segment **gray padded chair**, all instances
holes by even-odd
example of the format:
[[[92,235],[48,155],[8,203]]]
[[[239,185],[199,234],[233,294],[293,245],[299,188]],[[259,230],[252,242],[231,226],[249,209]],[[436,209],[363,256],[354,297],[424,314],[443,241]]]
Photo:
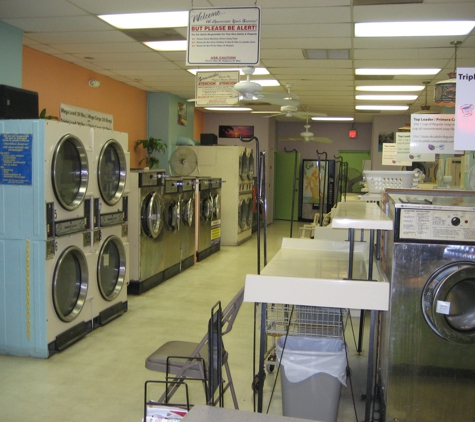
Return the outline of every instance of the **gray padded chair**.
[[[164,344],[160,347],[147,358],[145,364],[146,368],[158,372],[165,373],[166,380],[175,382],[179,381],[184,382],[188,380],[198,380],[202,382],[205,390],[206,404],[214,406],[217,402],[222,403],[224,393],[229,389],[231,393],[235,409],[238,409],[237,399],[228,362],[228,353],[220,341],[222,348],[221,359],[226,372],[227,380],[222,379],[218,398],[214,399],[214,391],[209,391],[208,386],[210,369],[209,352],[208,348],[210,333],[210,326],[207,333],[199,343],[184,341],[170,341]],[[243,287],[221,313],[222,317],[220,326],[221,330],[221,336],[230,332],[243,301],[244,289]],[[167,403],[178,388],[175,383],[175,387],[168,387],[166,391],[158,401],[162,403]]]

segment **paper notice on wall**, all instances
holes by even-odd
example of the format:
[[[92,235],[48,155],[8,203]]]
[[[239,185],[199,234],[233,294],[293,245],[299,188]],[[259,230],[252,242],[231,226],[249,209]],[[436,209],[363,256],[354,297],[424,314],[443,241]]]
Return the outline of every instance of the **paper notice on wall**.
[[[396,146],[396,153],[395,157],[397,164],[403,166],[407,166],[412,165],[412,161],[421,162],[435,162],[435,153],[410,153],[410,140],[411,136],[410,132],[398,132],[395,134]]]
[[[258,64],[260,60],[260,7],[236,7],[234,8],[207,8],[191,9],[189,15],[187,56],[186,54],[186,65],[226,65],[253,66]]]
[[[411,114],[411,128],[410,153],[417,153],[452,154],[460,154],[464,152],[454,150],[454,139],[455,115],[451,114]]]
[[[396,162],[396,144],[392,143],[385,143],[384,145],[383,143],[382,158],[382,165],[394,165],[392,166],[401,165]]]
[[[457,68],[456,80],[457,80],[455,115],[455,124],[454,143],[456,148],[462,150],[475,151],[475,139],[474,135],[475,131],[475,68]]]

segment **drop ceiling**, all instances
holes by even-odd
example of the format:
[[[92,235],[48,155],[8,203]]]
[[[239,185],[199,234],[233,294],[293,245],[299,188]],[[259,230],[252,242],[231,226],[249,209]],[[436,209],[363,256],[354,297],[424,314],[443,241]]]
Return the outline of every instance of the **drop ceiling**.
[[[457,52],[457,67],[475,67],[475,34],[455,37],[440,37],[354,38],[354,22],[422,20],[475,20],[475,0],[285,0],[159,0],[1,0],[0,5],[0,20],[24,31],[24,45],[149,92],[170,92],[184,98],[194,98],[194,76],[185,70],[185,52],[156,52],[96,17],[100,14],[106,14],[179,10],[203,7],[261,6],[261,62],[280,83],[280,87],[263,88],[265,92],[285,92],[287,84],[292,84],[292,93],[299,95],[302,108],[334,116],[354,116],[356,122],[371,122],[374,112],[355,112],[355,105],[365,103],[355,100],[355,85],[386,85],[390,84],[421,85],[423,81],[430,81],[428,88],[428,105],[432,103],[434,83],[445,79],[454,66],[454,47],[450,45],[450,41],[463,41]],[[442,68],[436,76],[399,76],[389,79],[373,77],[355,78],[355,68],[371,68],[375,67]],[[305,59],[305,49],[320,50],[349,50],[349,59]],[[411,102],[408,113],[417,112],[426,100],[423,90],[417,99]],[[255,110],[271,109],[278,110],[278,106],[258,105]],[[402,112],[376,112],[380,114],[397,114]]]

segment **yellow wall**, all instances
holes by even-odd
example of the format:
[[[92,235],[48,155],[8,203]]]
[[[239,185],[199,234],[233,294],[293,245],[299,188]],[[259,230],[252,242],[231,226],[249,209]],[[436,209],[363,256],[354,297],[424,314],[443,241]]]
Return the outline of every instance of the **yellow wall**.
[[[147,92],[112,79],[108,77],[57,58],[23,46],[23,61],[22,88],[38,92],[39,96],[39,110],[46,108],[47,114],[59,117],[61,103],[109,114],[114,117],[114,130],[129,133],[129,150],[131,154],[131,167],[138,167],[139,158],[135,157],[134,146],[136,140],[145,138],[147,133],[146,127],[147,109]],[[103,83],[99,88],[90,88],[87,82],[91,79],[97,79]]]

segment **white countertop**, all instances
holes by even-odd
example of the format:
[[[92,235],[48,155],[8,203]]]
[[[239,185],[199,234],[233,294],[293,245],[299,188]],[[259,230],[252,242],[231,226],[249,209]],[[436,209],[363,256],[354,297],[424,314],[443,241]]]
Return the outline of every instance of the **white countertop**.
[[[337,206],[336,210],[332,212],[332,228],[339,228],[372,229],[392,230],[393,226],[393,222],[375,203],[359,202],[339,202]]]
[[[376,310],[388,310],[389,300],[389,283],[382,279],[376,265],[373,265],[373,279],[378,281],[368,281],[368,242],[360,243],[355,241],[353,280],[347,280],[348,268],[349,242],[312,239],[297,239],[284,238],[281,249],[262,271],[260,275],[248,274],[246,278],[244,301],[251,302],[277,303],[299,305]]]

